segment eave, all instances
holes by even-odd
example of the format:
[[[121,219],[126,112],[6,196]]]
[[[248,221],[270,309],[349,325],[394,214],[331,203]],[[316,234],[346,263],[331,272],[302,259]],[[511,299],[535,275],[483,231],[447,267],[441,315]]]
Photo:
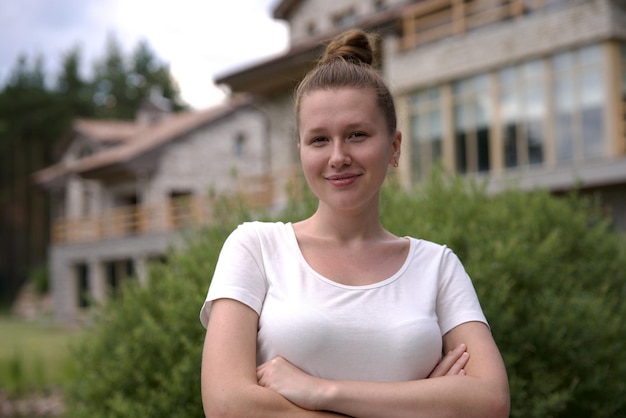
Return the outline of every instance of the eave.
[[[293,11],[299,4],[302,0],[282,0],[274,8],[272,16],[276,19],[284,20],[288,20],[290,15]]]
[[[299,43],[293,46],[285,54],[217,77],[214,81],[216,85],[227,85],[232,93],[248,93],[264,97],[290,90],[303,78],[306,73],[312,69],[321,55],[327,42],[348,28],[338,28],[335,30]],[[407,5],[400,5],[373,16],[366,17],[355,25],[366,30],[380,33],[399,30],[398,23]],[[279,8],[283,3],[291,3],[287,1],[280,4]]]

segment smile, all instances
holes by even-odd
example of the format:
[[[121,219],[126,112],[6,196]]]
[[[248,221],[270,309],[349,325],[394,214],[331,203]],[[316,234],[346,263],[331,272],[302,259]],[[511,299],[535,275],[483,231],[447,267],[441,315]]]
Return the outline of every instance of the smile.
[[[332,185],[338,187],[345,187],[351,185],[356,182],[356,181],[360,175],[356,174],[344,174],[340,175],[332,175],[325,178]]]

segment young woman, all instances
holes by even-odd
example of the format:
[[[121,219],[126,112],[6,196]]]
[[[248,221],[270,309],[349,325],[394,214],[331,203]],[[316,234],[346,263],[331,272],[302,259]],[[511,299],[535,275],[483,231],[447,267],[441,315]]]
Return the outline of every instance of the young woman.
[[[402,136],[397,130],[395,110],[390,92],[372,65],[374,54],[371,36],[360,30],[351,30],[331,42],[317,67],[303,79],[296,92],[296,108],[300,155],[305,178],[320,203],[312,217],[292,224],[251,222],[240,225],[225,242],[200,318],[207,328],[202,367],[202,389],[204,409],[207,417],[415,417],[507,417],[509,412],[508,381],[501,356],[492,337],[471,282],[458,258],[447,247],[410,237],[397,237],[383,228],[379,216],[379,193],[389,166],[398,166]]]

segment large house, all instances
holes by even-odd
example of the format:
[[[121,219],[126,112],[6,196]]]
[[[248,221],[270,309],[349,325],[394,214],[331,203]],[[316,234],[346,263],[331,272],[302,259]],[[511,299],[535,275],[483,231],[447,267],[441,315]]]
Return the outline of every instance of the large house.
[[[440,162],[449,172],[486,179],[494,192],[510,185],[527,188],[542,187],[558,193],[575,188],[599,194],[612,213],[615,227],[626,231],[626,2],[620,0],[284,0],[276,2],[274,17],[286,21],[290,29],[290,48],[284,54],[216,78],[216,83],[226,85],[233,95],[224,105],[206,111],[172,115],[157,103],[147,106],[133,123],[76,120],[61,162],[36,174],[38,183],[49,190],[54,200],[54,235],[49,253],[57,317],[74,318],[87,303],[86,295],[101,301],[120,279],[132,274],[144,281],[146,260],[159,256],[175,242],[177,228],[196,219],[210,219],[211,196],[236,189],[258,206],[279,207],[285,201],[284,184],[297,165],[291,92],[322,51],[321,43],[354,25],[380,34],[382,71],[395,96],[404,142],[399,174],[402,184],[410,188],[424,179],[433,165]]]

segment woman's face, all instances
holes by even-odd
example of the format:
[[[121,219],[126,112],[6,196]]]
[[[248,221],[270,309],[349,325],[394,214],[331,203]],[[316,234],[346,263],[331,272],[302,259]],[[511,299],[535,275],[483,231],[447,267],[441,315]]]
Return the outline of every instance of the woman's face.
[[[310,187],[321,203],[338,209],[358,210],[370,204],[378,205],[379,190],[386,176],[388,166],[399,159],[400,153],[401,136],[399,132],[389,133],[384,116],[377,104],[375,92],[371,89],[340,88],[329,90],[315,90],[302,97],[299,112],[299,147],[304,174]]]

